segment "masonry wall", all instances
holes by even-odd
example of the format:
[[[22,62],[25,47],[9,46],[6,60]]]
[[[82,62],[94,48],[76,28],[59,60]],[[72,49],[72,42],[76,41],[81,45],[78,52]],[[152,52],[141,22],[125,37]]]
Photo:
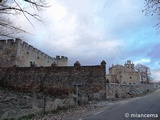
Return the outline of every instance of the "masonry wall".
[[[0,85],[5,87],[9,87],[9,88],[26,92],[40,92],[45,91],[47,95],[48,94],[60,96],[62,95],[66,95],[70,92],[73,87],[74,89],[74,84],[78,83],[84,85],[80,88],[84,88],[82,90],[88,94],[88,95],[94,93],[105,90],[106,70],[105,62],[102,62],[101,65],[93,66],[82,66],[78,65],[67,67],[54,67],[56,66],[50,67],[20,67],[0,68]]]
[[[20,67],[30,67],[31,65],[31,63],[36,65],[39,66],[51,66],[52,63],[56,63],[59,66],[67,66],[68,64],[68,58],[63,56],[56,56],[56,58],[51,57],[46,54],[43,52],[37,49],[23,41],[19,39],[14,40],[12,39],[8,40],[0,40],[0,56],[1,54],[0,61],[0,66],[3,67],[11,67],[15,65],[19,66]]]
[[[16,64],[15,62],[16,60],[18,45],[18,43],[11,39],[7,40],[0,40],[0,65],[1,67],[12,66]]]
[[[119,98],[128,98],[137,96],[145,94],[148,92],[152,91],[156,89],[157,89],[155,85],[151,84],[131,85],[122,84],[112,83],[107,83],[106,86],[106,99],[116,100],[114,99]]]
[[[121,83],[132,84],[140,84],[140,76],[138,72],[132,71],[127,71],[126,73],[122,73],[122,79]]]

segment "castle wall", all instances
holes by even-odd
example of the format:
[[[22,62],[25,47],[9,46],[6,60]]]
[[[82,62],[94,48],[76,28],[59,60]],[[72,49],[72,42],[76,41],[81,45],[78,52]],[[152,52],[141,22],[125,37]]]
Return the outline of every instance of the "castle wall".
[[[93,66],[82,66],[78,65],[65,67],[55,67],[57,66],[50,67],[20,67],[0,68],[0,85],[3,86],[8,87],[12,89],[29,92],[39,92],[44,91],[48,94],[57,95],[68,94],[68,89],[71,88],[76,88],[72,86],[77,83],[84,85],[83,86],[79,88],[81,89],[86,93],[89,95],[105,90],[106,72],[106,67],[103,61],[101,65]]]
[[[18,46],[17,42],[13,41],[15,40],[10,39],[8,40],[0,40],[0,66],[2,67],[6,67],[15,65],[16,63],[15,64],[17,54],[17,50]]]
[[[51,57],[30,45],[23,41],[19,39],[15,39],[17,40],[0,40],[0,45],[2,50],[0,52],[1,58],[0,60],[2,61],[0,66],[5,67],[10,67],[14,65],[16,65],[20,67],[30,67],[32,62],[33,65],[34,64],[36,64],[38,66],[51,66],[52,63],[56,63],[59,66],[67,66],[68,64],[68,58],[63,56],[56,56],[56,58]],[[6,52],[10,51],[9,55],[7,54],[6,56]]]

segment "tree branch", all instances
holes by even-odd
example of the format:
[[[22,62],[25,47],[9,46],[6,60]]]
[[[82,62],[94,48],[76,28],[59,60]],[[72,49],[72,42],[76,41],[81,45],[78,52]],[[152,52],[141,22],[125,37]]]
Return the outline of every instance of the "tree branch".
[[[11,37],[11,32],[12,30],[14,34],[15,30],[17,34],[17,32],[29,33],[25,31],[26,30],[21,29],[16,26],[11,22],[10,23],[10,19],[5,19],[7,18],[6,17],[8,18],[9,15],[17,15],[18,12],[22,14],[30,24],[34,27],[33,23],[31,22],[29,18],[30,16],[39,21],[43,23],[43,21],[41,20],[39,15],[32,13],[27,10],[26,11],[17,0],[13,0],[14,4],[12,2],[12,6],[9,2],[8,4],[8,0],[0,0],[0,37],[4,36],[7,37]],[[36,7],[37,10],[40,10],[40,8],[45,8],[50,6],[46,6],[46,5],[43,0],[42,1],[40,0],[24,0],[22,1],[26,2],[31,5],[35,7]]]

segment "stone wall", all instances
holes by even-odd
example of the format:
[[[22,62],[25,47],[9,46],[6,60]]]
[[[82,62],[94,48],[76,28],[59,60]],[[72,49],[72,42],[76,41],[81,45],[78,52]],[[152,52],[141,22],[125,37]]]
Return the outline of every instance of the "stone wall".
[[[19,66],[20,67],[30,67],[31,63],[31,62],[37,65],[38,66],[49,66],[53,63],[55,63],[59,66],[67,66],[68,64],[68,58],[63,56],[56,56],[56,58],[51,57],[43,52],[37,49],[23,41],[19,39],[13,40],[15,39],[11,39],[7,40],[0,40],[0,66],[3,67],[11,67],[15,65]]]
[[[50,67],[0,67],[0,119],[25,116],[29,114],[37,113],[39,112],[43,112],[44,106],[46,111],[51,111],[63,108],[63,107],[68,108],[75,105],[76,97],[76,89],[75,85],[80,84],[78,95],[78,102],[85,104],[90,100],[99,99],[104,99],[106,94],[105,93],[106,71],[106,65],[105,61],[101,61],[101,65],[89,66],[81,66],[79,62],[77,62],[72,66],[67,66],[63,67],[53,65]]]
[[[92,95],[94,93],[105,90],[106,70],[106,64],[103,60],[101,64],[102,65],[90,66],[81,66],[77,61],[74,66],[59,67],[55,66],[49,67],[20,67],[0,68],[0,85],[6,87],[10,88],[14,90],[22,91],[27,92],[36,92],[34,93],[40,92],[44,92],[44,90],[46,94],[51,94],[51,95],[64,97],[69,94],[72,90],[72,86],[77,83],[82,85],[83,86],[80,88],[80,92],[81,90],[88,95]]]
[[[17,54],[18,44],[12,40],[11,39],[9,40],[5,41],[7,40],[0,40],[0,66],[3,67],[8,66],[12,66],[16,64],[16,62],[15,64]]]
[[[137,96],[142,95],[155,89],[156,89],[156,86],[152,84],[148,84],[134,85],[119,84],[115,83],[107,83],[106,86],[106,99],[116,100],[114,99],[119,98],[126,98],[133,97]]]

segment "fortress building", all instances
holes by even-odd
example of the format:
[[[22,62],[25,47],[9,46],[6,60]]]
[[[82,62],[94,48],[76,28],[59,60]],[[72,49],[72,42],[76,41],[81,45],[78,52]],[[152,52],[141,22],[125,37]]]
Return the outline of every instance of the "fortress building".
[[[108,73],[106,77],[108,81],[109,82],[113,83],[128,84],[139,84],[140,82],[140,73],[136,71],[135,72],[134,66],[133,62],[132,64],[130,60],[129,60],[123,65],[125,66],[121,65],[116,64],[118,65],[111,65],[113,66],[109,68],[109,75]]]
[[[51,57],[48,55],[37,49],[23,41],[19,39],[14,39],[16,40],[10,39],[8,40],[0,40],[0,67],[10,67],[15,66],[22,67],[39,66],[51,66],[53,64],[59,66],[67,66],[68,64],[68,58],[63,56],[56,56],[55,58]]]

